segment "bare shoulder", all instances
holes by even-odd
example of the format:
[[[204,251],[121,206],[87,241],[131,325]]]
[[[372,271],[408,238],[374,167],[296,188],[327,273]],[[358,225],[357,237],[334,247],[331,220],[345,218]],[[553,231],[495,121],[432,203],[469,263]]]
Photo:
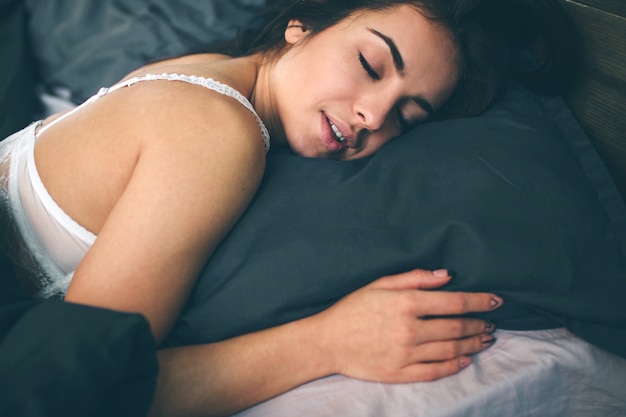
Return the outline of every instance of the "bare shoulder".
[[[120,97],[120,101],[125,101],[125,106],[132,107],[132,112],[136,114],[135,123],[138,130],[144,133],[141,136],[145,146],[153,146],[157,144],[164,146],[175,146],[181,152],[185,149],[191,150],[195,153],[205,151],[216,152],[220,150],[246,153],[249,157],[264,158],[264,152],[262,136],[254,114],[237,99],[203,86],[179,81],[164,81],[159,80],[135,84],[128,88],[124,97]]]
[[[156,81],[146,83],[135,91],[129,100],[135,101],[136,123],[135,130],[140,133],[140,154],[145,166],[150,163],[152,172],[160,172],[168,177],[164,180],[155,175],[151,180],[155,186],[162,180],[170,184],[186,184],[189,192],[179,196],[181,202],[188,198],[189,204],[203,202],[211,205],[211,200],[198,195],[209,189],[214,197],[220,194],[219,188],[235,188],[250,198],[256,190],[265,170],[265,152],[262,136],[254,114],[235,99],[204,87],[183,82]],[[221,197],[221,201],[234,201],[230,190]]]
[[[163,116],[158,120],[153,117],[141,118],[149,124],[165,124],[158,127],[161,132],[185,126],[187,134],[199,134],[203,137],[210,136],[235,137],[233,144],[238,144],[237,138],[253,137],[256,142],[261,142],[261,135],[255,118],[251,111],[233,97],[221,93],[205,85],[199,85],[181,81],[152,81],[138,83],[132,86],[134,100],[140,101],[139,108],[149,108],[151,114],[158,114]],[[250,96],[254,87],[257,74],[258,59],[253,57],[231,58],[224,55],[206,54],[196,54],[165,61],[142,68],[130,75],[139,76],[151,73],[173,73],[215,80],[230,87],[244,97]],[[179,137],[181,133],[176,133],[174,137]],[[197,130],[205,130],[202,134]]]

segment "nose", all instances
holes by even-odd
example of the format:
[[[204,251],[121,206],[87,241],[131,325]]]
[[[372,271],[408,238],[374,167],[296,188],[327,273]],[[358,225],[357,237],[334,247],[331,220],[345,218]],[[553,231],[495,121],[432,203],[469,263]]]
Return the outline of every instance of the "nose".
[[[384,125],[387,119],[389,113],[394,104],[390,98],[379,95],[371,95],[367,97],[362,97],[355,107],[355,111],[364,128],[372,132],[380,130]]]

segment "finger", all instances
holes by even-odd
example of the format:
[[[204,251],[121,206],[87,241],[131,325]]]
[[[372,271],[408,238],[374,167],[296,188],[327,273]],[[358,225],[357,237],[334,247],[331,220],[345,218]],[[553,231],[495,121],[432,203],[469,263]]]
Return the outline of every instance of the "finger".
[[[482,334],[462,339],[442,341],[421,344],[414,349],[410,357],[412,363],[449,361],[478,353],[491,347],[496,342],[496,338],[490,334]]]
[[[487,333],[491,333],[495,329],[492,323],[483,320],[470,318],[443,318],[439,319],[416,320],[414,326],[415,344],[427,343],[437,341],[444,341],[462,339]]]
[[[424,291],[413,294],[414,299],[416,315],[421,317],[428,316],[441,316],[460,315],[473,312],[485,312],[493,310],[499,307],[503,304],[502,298],[490,293],[449,292],[440,291]]]
[[[461,357],[439,362],[421,363],[416,363],[405,367],[401,371],[390,377],[384,382],[391,383],[428,382],[443,378],[457,373],[461,370],[469,366],[472,362],[471,358],[467,357]]]
[[[395,375],[395,381],[386,381],[391,382],[431,381],[455,374],[472,363],[470,356],[485,350],[494,345],[496,339],[493,335],[487,334],[480,335],[460,340],[445,341],[422,344],[416,347],[410,360],[411,364],[405,367]]]
[[[440,287],[448,283],[451,278],[447,270],[443,269],[432,271],[420,269],[415,269],[402,273],[383,277],[373,282],[371,286],[376,289],[395,290],[420,289],[426,290]]]

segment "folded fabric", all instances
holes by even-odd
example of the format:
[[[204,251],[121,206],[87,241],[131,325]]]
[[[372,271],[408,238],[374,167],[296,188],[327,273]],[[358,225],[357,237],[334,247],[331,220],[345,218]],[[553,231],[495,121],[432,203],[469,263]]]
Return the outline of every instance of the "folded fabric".
[[[121,313],[53,300],[43,301],[26,301],[6,305],[0,309],[0,416],[34,417],[145,416],[152,401],[158,369],[155,344],[146,320],[141,315]]]

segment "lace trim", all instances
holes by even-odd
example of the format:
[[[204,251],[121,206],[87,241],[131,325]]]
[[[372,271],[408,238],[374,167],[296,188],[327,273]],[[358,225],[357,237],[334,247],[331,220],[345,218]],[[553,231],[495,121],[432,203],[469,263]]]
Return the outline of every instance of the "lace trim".
[[[211,78],[174,73],[163,73],[161,74],[148,74],[141,76],[131,78],[121,83],[115,85],[109,88],[102,88],[97,94],[97,96],[102,96],[108,93],[116,90],[120,88],[130,86],[138,82],[154,80],[182,81],[201,86],[235,99],[247,108],[255,117],[257,125],[262,135],[264,148],[266,153],[270,150],[270,136],[268,131],[263,122],[248,99],[238,91],[229,86]]]
[[[19,169],[23,169],[20,164],[25,163],[24,153],[28,151],[28,144],[33,141],[35,129],[39,126],[40,122],[35,122],[22,130],[12,135],[0,143],[0,215],[3,219],[3,249],[10,257],[16,266],[20,285],[29,294],[39,298],[48,298],[52,296],[65,294],[73,274],[64,274],[49,257],[39,242],[35,232],[26,218],[21,203],[18,188]]]

